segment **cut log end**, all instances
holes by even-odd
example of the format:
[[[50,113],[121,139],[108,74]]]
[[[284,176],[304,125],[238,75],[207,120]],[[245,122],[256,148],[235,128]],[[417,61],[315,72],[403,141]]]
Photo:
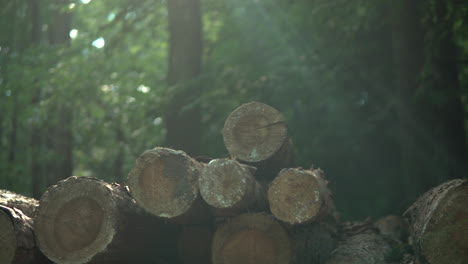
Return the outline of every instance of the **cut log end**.
[[[188,211],[197,197],[198,191],[198,187],[197,183],[199,170],[199,165],[182,151],[178,151],[165,148],[155,148],[144,153],[137,159],[136,164],[128,176],[129,188],[136,201],[147,211],[157,216],[170,218],[178,216]]]
[[[74,177],[70,177],[59,184],[49,189],[42,198],[38,211],[35,223],[36,237],[39,246],[45,255],[55,262],[64,263],[86,263],[95,255],[105,249],[112,239],[115,232],[114,228],[113,217],[115,208],[109,196],[110,192],[104,185],[95,184],[96,180]]]
[[[282,114],[275,109],[267,105],[255,102],[242,105],[233,111],[228,117],[224,125],[223,134],[225,145],[231,155],[236,158],[248,162],[257,162],[265,160],[274,155],[287,141],[287,131]]]
[[[203,170],[200,176],[199,181],[200,192],[203,198],[207,203],[216,208],[231,208],[237,205],[249,195],[254,195],[255,182],[251,173],[248,169],[234,160],[226,159],[219,159],[215,160],[212,160]]]
[[[440,201],[431,218],[422,237],[420,239],[421,249],[421,253],[431,264],[452,263],[457,264],[468,263],[468,184],[464,184],[453,189]]]
[[[324,203],[323,198],[323,191],[318,180],[311,171],[296,169],[283,169],[273,181],[270,186],[268,192],[268,198],[272,214],[281,221],[291,224],[299,224],[309,222],[318,216]]]
[[[0,210],[0,263],[8,263],[6,264],[12,263],[16,253],[16,245],[17,245],[15,232],[13,223],[9,215],[5,211]]]
[[[221,263],[226,264],[246,263],[247,264],[277,264],[290,263],[291,253],[289,238],[283,227],[271,217],[263,214],[245,214],[237,217],[226,223],[216,231],[213,241],[213,263],[217,264]]]

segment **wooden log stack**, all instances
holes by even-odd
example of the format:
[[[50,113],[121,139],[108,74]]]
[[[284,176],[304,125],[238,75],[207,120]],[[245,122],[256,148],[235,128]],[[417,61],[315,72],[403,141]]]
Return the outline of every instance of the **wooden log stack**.
[[[370,219],[363,222],[341,222],[324,172],[319,169],[295,168],[291,143],[283,115],[271,106],[256,102],[240,105],[227,118],[222,133],[230,158],[213,159],[188,156],[184,151],[158,147],[142,152],[129,174],[126,185],[108,183],[94,178],[73,176],[57,183],[46,191],[39,202],[10,192],[0,190],[0,264],[56,263],[61,264],[102,263],[216,264],[368,264],[419,264],[468,263],[468,180],[456,180],[445,183],[425,194],[405,212],[405,220],[398,216],[385,217],[374,223]],[[410,237],[407,241],[408,226]]]

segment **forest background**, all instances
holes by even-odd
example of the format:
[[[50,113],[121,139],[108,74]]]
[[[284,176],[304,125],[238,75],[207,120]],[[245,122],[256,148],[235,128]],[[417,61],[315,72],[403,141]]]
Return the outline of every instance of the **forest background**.
[[[145,150],[159,145],[182,149],[192,155],[227,157],[221,133],[226,116],[239,105],[255,100],[269,104],[284,113],[291,138],[294,142],[298,166],[309,168],[312,164],[325,170],[339,210],[345,219],[352,219],[400,213],[425,191],[446,180],[467,177],[468,49],[468,2],[461,0],[394,0],[73,0],[0,0],[0,187],[38,198],[52,184],[71,175],[91,176],[110,181],[124,181],[135,160]]]

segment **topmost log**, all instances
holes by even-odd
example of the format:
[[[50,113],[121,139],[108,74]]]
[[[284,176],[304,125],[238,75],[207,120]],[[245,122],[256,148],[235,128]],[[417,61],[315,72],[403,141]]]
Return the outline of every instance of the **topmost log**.
[[[233,111],[226,120],[223,130],[224,143],[231,156],[236,159],[257,166],[260,170],[264,167],[269,167],[271,172],[272,177],[280,168],[292,166],[292,155],[290,149],[291,147],[283,115],[278,111],[272,107],[262,103],[256,102],[251,102],[242,105]]]

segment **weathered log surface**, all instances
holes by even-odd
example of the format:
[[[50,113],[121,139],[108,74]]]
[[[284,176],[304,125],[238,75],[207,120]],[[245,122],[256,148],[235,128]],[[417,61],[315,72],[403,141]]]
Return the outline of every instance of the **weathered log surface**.
[[[33,218],[35,213],[36,208],[38,207],[39,203],[36,199],[24,196],[7,190],[1,190],[0,188],[0,205],[4,205],[4,206],[12,208],[16,208],[20,210],[26,215],[31,218]]]
[[[201,195],[208,204],[213,207],[213,212],[215,216],[230,215],[234,215],[248,211],[252,212],[265,210],[267,208],[266,195],[259,183],[254,179],[255,168],[243,164],[231,159],[215,159],[208,163],[201,172],[199,179],[199,186]]]
[[[223,130],[223,136],[225,145],[231,157],[255,166],[259,169],[259,177],[266,178],[272,178],[281,168],[288,167],[292,167],[294,162],[292,150],[292,144],[287,134],[287,130],[283,115],[272,107],[262,103],[252,102],[240,106],[231,113],[226,120]]]
[[[411,240],[415,249],[417,263],[440,264],[444,263],[459,264],[468,263],[468,179],[463,180],[459,179],[444,183],[430,190],[420,197],[404,214],[410,225],[410,230]]]
[[[328,264],[395,264],[399,263],[392,258],[393,241],[387,239],[379,234],[379,230],[375,228],[371,221],[368,220],[364,222],[346,222],[342,225],[340,242],[335,250],[334,249],[329,260],[324,263]]]
[[[149,212],[159,217],[171,218],[182,215],[188,211],[196,200],[198,195],[198,178],[202,165],[191,158],[182,151],[178,151],[166,148],[157,147],[143,153],[136,161],[136,163],[128,176],[128,185],[131,193],[139,205]]]
[[[36,246],[32,223],[33,220],[26,215],[21,211],[15,208],[11,208],[0,205],[0,263],[5,264],[34,264],[51,263],[39,250]]]
[[[268,192],[268,200],[272,214],[278,219],[289,224],[301,224],[308,223],[312,221],[324,221],[332,223],[337,221],[338,218],[331,194],[327,187],[327,183],[321,170],[306,170],[298,168],[282,169],[277,177],[271,182]]]
[[[170,260],[175,254],[175,244],[174,239],[175,229],[138,207],[125,188],[116,184],[109,184],[97,179],[86,177],[70,177],[49,188],[41,198],[35,222],[36,239],[39,247],[46,256],[55,262],[61,264],[94,263],[157,263],[162,259]]]
[[[212,257],[214,264],[283,264],[290,263],[292,258],[291,246],[291,242],[285,229],[271,216],[264,214],[243,214],[229,220],[218,228],[213,238]]]

